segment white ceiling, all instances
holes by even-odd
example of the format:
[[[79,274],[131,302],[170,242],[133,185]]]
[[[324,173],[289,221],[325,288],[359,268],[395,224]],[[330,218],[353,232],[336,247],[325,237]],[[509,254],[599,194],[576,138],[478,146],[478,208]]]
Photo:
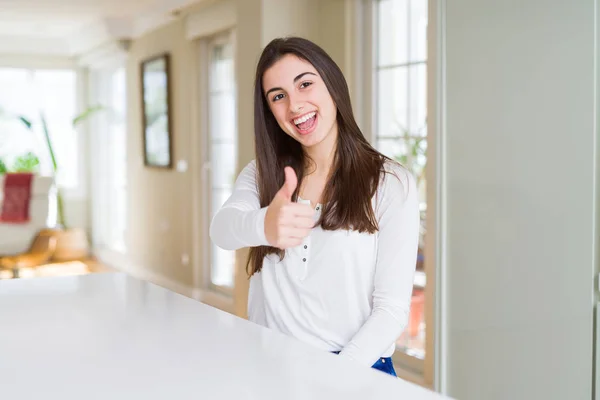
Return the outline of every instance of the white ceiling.
[[[108,32],[108,36],[118,26],[119,35],[123,36],[126,31],[129,36],[135,37],[154,25],[158,25],[158,21],[170,18],[172,12],[203,0],[0,0],[0,53],[17,50],[22,43],[26,52],[30,52],[31,44],[38,38],[50,52],[62,52],[67,51],[71,53],[81,51],[81,38],[89,36],[91,32]],[[48,48],[49,41],[55,45]],[[37,53],[45,51],[40,47]]]
[[[87,25],[98,21],[104,18],[128,18],[147,11],[158,4],[160,0],[0,0],[0,35],[62,37],[80,29]]]

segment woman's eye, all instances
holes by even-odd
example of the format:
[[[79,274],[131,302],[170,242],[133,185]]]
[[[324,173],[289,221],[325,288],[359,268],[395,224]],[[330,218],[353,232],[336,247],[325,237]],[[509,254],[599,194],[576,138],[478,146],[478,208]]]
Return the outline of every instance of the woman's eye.
[[[304,88],[309,86],[312,85],[312,82],[306,81],[308,82],[305,82],[301,83],[300,88]]]
[[[278,94],[274,96],[272,100],[274,102],[281,99],[282,97],[283,99],[283,94]]]

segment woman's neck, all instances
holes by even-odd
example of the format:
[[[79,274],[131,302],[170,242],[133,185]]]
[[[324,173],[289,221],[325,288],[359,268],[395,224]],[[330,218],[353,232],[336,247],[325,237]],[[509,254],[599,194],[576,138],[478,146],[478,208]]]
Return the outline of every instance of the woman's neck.
[[[320,176],[328,176],[335,157],[337,142],[337,132],[331,132],[324,140],[316,145],[304,149],[305,152],[309,159],[306,168],[306,174],[314,174]]]

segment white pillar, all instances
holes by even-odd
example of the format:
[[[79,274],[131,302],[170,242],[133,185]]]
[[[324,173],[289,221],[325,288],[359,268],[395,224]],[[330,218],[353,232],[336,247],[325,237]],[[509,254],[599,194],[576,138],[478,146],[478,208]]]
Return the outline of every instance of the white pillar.
[[[447,297],[447,381],[450,395],[462,400],[542,399],[547,400],[590,399],[592,390],[592,323],[594,259],[594,183],[595,158],[594,1],[530,0],[519,2],[488,0],[454,0],[446,2],[446,119],[445,146],[447,245],[446,293]]]

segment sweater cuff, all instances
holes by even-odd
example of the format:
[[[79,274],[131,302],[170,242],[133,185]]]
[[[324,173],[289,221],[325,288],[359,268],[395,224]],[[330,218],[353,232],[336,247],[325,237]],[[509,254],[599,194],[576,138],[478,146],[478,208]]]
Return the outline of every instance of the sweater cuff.
[[[253,225],[256,227],[256,232],[255,232],[258,243],[257,246],[270,246],[270,245],[266,238],[265,229],[265,218],[267,210],[267,206],[256,211],[253,216],[254,221],[255,221]]]

